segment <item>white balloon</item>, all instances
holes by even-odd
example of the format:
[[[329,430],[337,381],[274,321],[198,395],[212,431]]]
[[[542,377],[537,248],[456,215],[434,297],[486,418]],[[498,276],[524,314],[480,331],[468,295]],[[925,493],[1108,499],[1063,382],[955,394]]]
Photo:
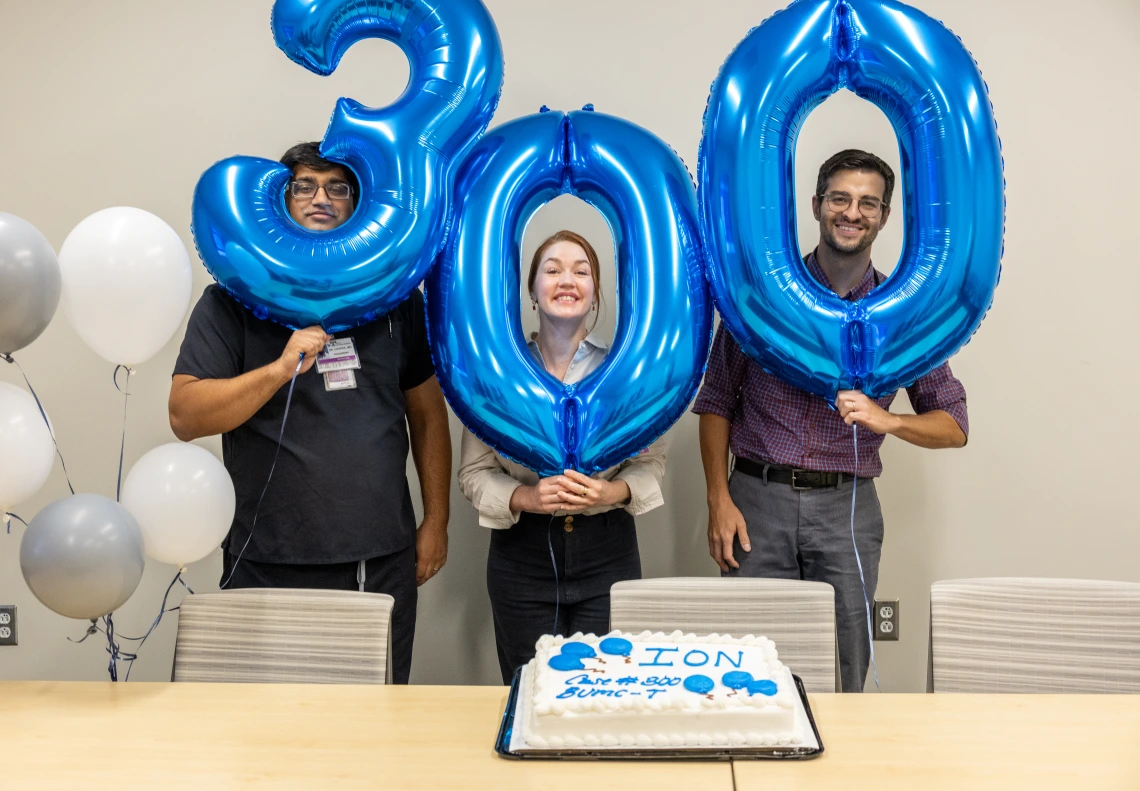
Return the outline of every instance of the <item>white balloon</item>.
[[[130,207],[113,207],[96,212],[79,223],[65,239],[59,255],[63,286],[63,304],[66,315],[81,338],[98,354],[112,363],[133,366],[150,358],[168,342],[181,323],[191,302],[192,274],[188,252],[176,232],[160,218],[143,210]]]
[[[33,397],[27,391],[8,383],[0,383],[0,511],[7,510],[33,496],[44,484],[52,471],[54,452],[54,443],[50,432]]]
[[[235,490],[228,471],[212,453],[196,445],[185,443],[171,443],[156,447],[141,457],[131,469],[122,488],[121,503],[136,519],[143,534],[146,554],[155,560],[180,566],[200,560],[218,547],[230,528],[235,512]]]

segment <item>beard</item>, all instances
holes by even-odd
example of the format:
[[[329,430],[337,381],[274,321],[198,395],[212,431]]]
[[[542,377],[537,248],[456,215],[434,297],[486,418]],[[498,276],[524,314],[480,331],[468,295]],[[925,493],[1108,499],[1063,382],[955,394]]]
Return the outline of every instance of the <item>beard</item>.
[[[835,252],[846,255],[853,255],[863,252],[871,246],[877,236],[878,229],[871,225],[867,225],[862,236],[856,239],[846,239],[837,235],[834,222],[829,222],[824,227],[821,236],[823,242]]]

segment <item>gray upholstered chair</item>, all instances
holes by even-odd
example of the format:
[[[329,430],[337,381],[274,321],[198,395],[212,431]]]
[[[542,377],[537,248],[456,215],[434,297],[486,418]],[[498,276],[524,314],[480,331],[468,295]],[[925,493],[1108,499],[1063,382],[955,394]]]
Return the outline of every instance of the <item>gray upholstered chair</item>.
[[[704,634],[717,633],[739,637],[749,634],[766,636],[774,641],[780,657],[803,682],[808,692],[833,692],[838,689],[834,597],[833,587],[825,583],[778,579],[709,578],[663,578],[619,582],[611,588],[611,628],[628,632],[655,631]]]
[[[931,589],[930,686],[935,692],[1070,693],[1140,693],[1140,583],[1032,578],[986,578],[935,582]]]
[[[173,681],[305,683],[385,683],[390,674],[390,621],[394,600],[390,595],[343,591],[284,589],[238,589],[188,595],[181,602],[172,675]]]

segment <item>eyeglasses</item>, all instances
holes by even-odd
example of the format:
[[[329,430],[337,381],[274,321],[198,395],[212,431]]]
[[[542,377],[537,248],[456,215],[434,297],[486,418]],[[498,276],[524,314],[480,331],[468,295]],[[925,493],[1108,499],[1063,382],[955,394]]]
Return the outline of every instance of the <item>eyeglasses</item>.
[[[852,197],[844,192],[832,192],[819,196],[824,200],[831,211],[838,213],[845,212],[851,205]],[[878,199],[871,197],[863,197],[858,202],[859,210],[862,216],[869,219],[877,218],[885,205]]]
[[[313,199],[322,187],[311,180],[290,181],[289,187],[291,196],[298,199]],[[350,199],[352,193],[352,188],[347,182],[333,181],[322,186],[329,199],[338,201]]]

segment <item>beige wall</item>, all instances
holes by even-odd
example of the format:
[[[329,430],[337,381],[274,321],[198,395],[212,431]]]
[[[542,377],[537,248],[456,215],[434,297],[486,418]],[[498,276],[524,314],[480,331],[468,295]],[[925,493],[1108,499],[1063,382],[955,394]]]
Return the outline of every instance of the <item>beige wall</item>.
[[[1140,507],[1130,487],[1140,428],[1130,413],[1139,384],[1135,218],[1140,209],[1135,75],[1140,72],[1140,6],[1133,0],[1043,1],[915,0],[965,39],[990,84],[1006,156],[1009,209],[1004,273],[992,313],[953,364],[969,391],[972,435],[966,450],[928,453],[889,439],[880,489],[888,526],[879,591],[902,599],[902,641],[876,644],[883,689],[914,692],[924,687],[929,584],[936,579],[981,575],[1050,575],[1140,581]],[[0,208],[35,223],[57,248],[75,223],[100,208],[127,203],[159,214],[177,230],[192,251],[188,210],[197,175],[215,160],[235,153],[276,156],[294,141],[319,138],[338,95],[377,105],[395,98],[407,77],[406,61],[393,45],[370,41],[353,48],[332,78],[319,78],[290,63],[271,43],[268,1],[201,0],[194,3],[117,0],[101,3],[0,0],[0,113],[5,182]],[[699,5],[679,0],[487,0],[503,37],[507,79],[497,123],[549,106],[569,110],[588,103],[646,126],[675,147],[693,168],[710,80],[738,40],[783,0],[719,0]],[[49,409],[76,487],[113,496],[122,407],[108,365],[85,347],[61,314],[39,340],[18,355]],[[450,559],[445,572],[422,589],[413,679],[420,683],[494,683],[498,677],[483,573],[488,537],[453,486]],[[0,678],[105,679],[105,653],[97,640],[73,646],[85,624],[55,616],[36,602],[19,576],[19,525],[0,539],[0,602],[19,605],[20,646],[0,649]],[[694,416],[686,415],[674,429],[664,507],[638,520],[646,576],[713,574],[704,536],[706,516]],[[817,163],[838,148],[857,144],[898,160],[889,126],[878,110],[846,93],[828,101],[807,121],[798,158],[800,193],[809,194]],[[156,444],[172,441],[165,399],[181,333],[133,378],[126,455],[127,466]],[[580,228],[607,248],[605,225],[590,208],[565,197],[543,209],[528,233],[527,258],[538,238],[562,225]],[[174,569],[151,562],[136,595],[115,615],[121,633],[144,632]],[[169,677],[174,618],[147,643],[133,678],[150,681]],[[58,468],[42,493],[16,510],[27,518],[67,491]],[[189,580],[197,589],[215,588],[220,564],[216,555],[190,568]],[[876,246],[878,264],[890,269],[899,251],[898,221]],[[195,263],[195,294],[211,280]],[[3,381],[18,382],[14,367],[0,366]],[[809,222],[800,226],[805,246],[815,242]],[[608,257],[612,327],[612,251]]]

